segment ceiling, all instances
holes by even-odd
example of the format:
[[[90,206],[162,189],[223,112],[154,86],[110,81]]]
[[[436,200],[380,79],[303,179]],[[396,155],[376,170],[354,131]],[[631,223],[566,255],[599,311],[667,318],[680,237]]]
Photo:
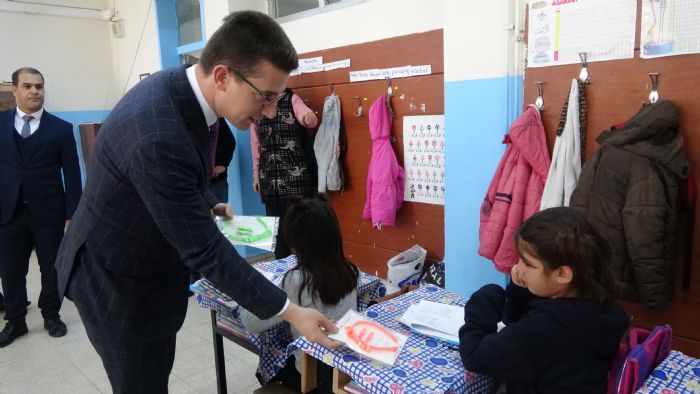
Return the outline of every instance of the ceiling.
[[[102,10],[110,8],[110,0],[7,0],[15,3],[24,4],[29,4],[48,5],[72,8]]]

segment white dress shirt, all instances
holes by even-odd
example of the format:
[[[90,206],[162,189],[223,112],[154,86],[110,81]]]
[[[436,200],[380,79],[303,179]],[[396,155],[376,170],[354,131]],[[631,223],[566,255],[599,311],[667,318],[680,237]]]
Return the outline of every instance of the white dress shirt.
[[[33,116],[33,119],[29,121],[30,129],[30,135],[33,135],[39,127],[41,117],[44,111],[43,106],[40,110],[34,113],[28,114],[29,115]],[[21,135],[21,131],[24,126],[25,122],[23,118],[27,113],[23,112],[18,106],[16,110],[15,122],[14,123],[17,133]]]

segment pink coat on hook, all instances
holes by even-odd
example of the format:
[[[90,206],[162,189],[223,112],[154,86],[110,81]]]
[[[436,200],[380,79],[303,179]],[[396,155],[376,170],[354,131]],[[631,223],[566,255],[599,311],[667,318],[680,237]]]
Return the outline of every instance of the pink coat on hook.
[[[387,96],[382,94],[372,105],[369,112],[369,123],[372,142],[372,155],[370,161],[367,182],[367,198],[362,215],[366,219],[371,219],[372,225],[378,227],[395,225],[396,212],[402,206],[404,189],[404,169],[399,165],[390,140],[390,136],[392,124],[392,118],[386,103]]]

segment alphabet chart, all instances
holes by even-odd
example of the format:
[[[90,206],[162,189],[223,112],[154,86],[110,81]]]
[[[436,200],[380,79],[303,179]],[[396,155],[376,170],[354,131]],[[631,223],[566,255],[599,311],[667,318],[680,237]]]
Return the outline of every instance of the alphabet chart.
[[[445,178],[444,155],[445,150],[444,125],[444,115],[424,115],[420,116],[404,116],[403,121],[403,139],[405,180],[404,201],[408,201],[444,205],[445,185]]]

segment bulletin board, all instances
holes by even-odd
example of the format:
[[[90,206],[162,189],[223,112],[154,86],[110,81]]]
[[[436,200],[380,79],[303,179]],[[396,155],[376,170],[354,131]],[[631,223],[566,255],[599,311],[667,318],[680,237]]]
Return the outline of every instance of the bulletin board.
[[[387,273],[387,260],[417,243],[425,248],[430,259],[442,260],[444,256],[444,210],[442,205],[409,202],[405,202],[397,213],[395,227],[383,226],[380,230],[372,226],[370,221],[363,219],[362,213],[366,198],[366,183],[372,147],[369,130],[369,110],[372,103],[381,95],[386,93],[389,81],[385,80],[350,82],[349,71],[380,69],[405,66],[431,65],[431,74],[391,79],[393,90],[392,107],[396,115],[391,133],[394,138],[393,147],[400,165],[404,164],[403,117],[414,115],[444,115],[444,97],[443,30],[431,31],[365,43],[300,54],[300,60],[322,56],[324,63],[350,59],[351,67],[291,76],[288,85],[317,113],[320,122],[324,98],[334,91],[340,98],[348,145],[347,152],[343,165],[345,176],[345,189],[341,192],[328,192],[330,200],[339,218],[346,255],[363,271],[385,277]],[[355,97],[361,102],[364,116],[356,116],[358,101]]]
[[[671,101],[679,111],[684,141],[685,153],[691,164],[696,185],[700,182],[700,60],[699,54],[647,59],[641,59],[639,55],[639,36],[641,12],[641,1],[636,1],[638,6],[635,51],[634,58],[628,59],[587,63],[591,83],[586,87],[587,115],[587,134],[585,148],[585,157],[589,157],[600,147],[596,140],[600,133],[615,124],[628,120],[640,110],[643,102],[647,102],[651,89],[649,73],[658,73],[658,91],[661,99]],[[639,304],[623,302],[623,306],[636,326],[647,327],[667,323],[674,329],[673,348],[695,357],[700,357],[700,232],[697,228],[700,223],[700,210],[686,210],[679,218],[678,247],[673,305],[661,313],[649,313]],[[563,104],[568,95],[572,79],[577,78],[581,69],[581,63],[558,66],[526,69],[524,75],[524,105],[534,103],[537,96],[536,82],[542,82],[544,105],[542,119],[547,135],[548,148],[552,151]],[[695,228],[689,238],[688,226],[691,216],[694,220]]]

